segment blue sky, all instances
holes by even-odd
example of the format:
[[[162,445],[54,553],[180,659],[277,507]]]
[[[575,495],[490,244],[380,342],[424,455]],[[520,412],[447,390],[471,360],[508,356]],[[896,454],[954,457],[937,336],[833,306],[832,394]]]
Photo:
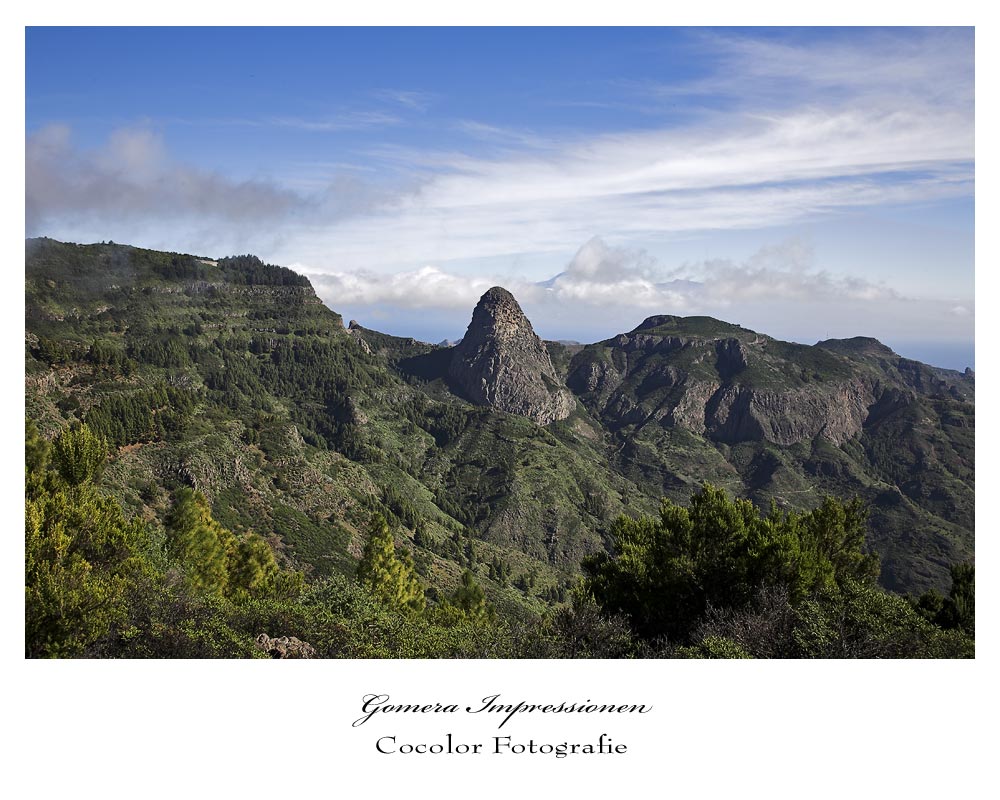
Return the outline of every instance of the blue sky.
[[[783,338],[810,343],[830,336],[875,335],[905,355],[958,369],[974,363],[974,41],[971,29],[68,29],[34,28],[26,36],[26,233],[76,241],[115,241],[213,256],[247,251],[306,272],[330,307],[373,328],[434,341],[461,336],[477,297],[495,282],[512,289],[542,336],[590,341],[628,330],[653,313],[710,314]]]

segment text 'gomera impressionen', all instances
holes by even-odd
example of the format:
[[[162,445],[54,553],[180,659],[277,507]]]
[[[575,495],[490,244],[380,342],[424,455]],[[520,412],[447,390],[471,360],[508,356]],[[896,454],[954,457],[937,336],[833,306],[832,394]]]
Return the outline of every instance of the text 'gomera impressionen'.
[[[477,704],[463,707],[466,714],[496,714],[500,720],[498,728],[502,727],[516,715],[537,713],[548,714],[558,713],[575,714],[644,714],[652,711],[652,707],[645,704],[620,704],[594,703],[588,699],[582,702],[528,703],[521,701],[514,703],[500,703],[500,694],[486,696]],[[389,694],[371,694],[363,696],[362,715],[351,724],[355,727],[362,725],[378,713],[458,713],[463,709],[456,703],[423,703],[391,704]]]

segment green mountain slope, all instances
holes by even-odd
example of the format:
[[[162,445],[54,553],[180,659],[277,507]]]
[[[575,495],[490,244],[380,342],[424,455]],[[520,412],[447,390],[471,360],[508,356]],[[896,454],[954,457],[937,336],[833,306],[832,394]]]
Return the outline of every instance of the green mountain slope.
[[[204,493],[223,526],[263,533],[290,564],[316,575],[353,573],[372,514],[388,514],[428,584],[450,593],[470,565],[495,601],[535,608],[565,597],[584,556],[602,548],[606,522],[627,509],[652,510],[656,503],[607,466],[602,433],[583,416],[546,429],[519,417],[480,409],[455,396],[441,380],[404,371],[398,362],[433,353],[434,348],[355,328],[345,332],[340,316],[324,307],[302,277],[249,257],[216,261],[115,245],[78,245],[29,240],[26,263],[26,411],[48,437],[73,420],[85,421],[115,449],[103,482],[130,510],[155,523],[164,518],[173,492],[186,485]]]
[[[811,347],[787,343],[709,318],[652,317],[630,333],[587,346],[546,343],[555,373],[577,397],[569,417],[545,426],[469,402],[450,371],[454,351],[344,323],[318,299],[305,278],[250,257],[215,260],[114,245],[77,245],[31,239],[26,251],[26,409],[49,438],[73,420],[85,421],[114,447],[102,484],[134,513],[159,525],[177,488],[194,487],[208,497],[215,518],[232,530],[261,532],[286,562],[316,576],[353,573],[372,516],[386,513],[427,585],[450,593],[470,567],[498,607],[537,609],[566,597],[585,556],[605,549],[615,516],[654,512],[661,496],[683,501],[704,480],[761,503],[812,509],[824,493],[862,497],[873,507],[868,545],[883,557],[883,584],[899,591],[948,590],[948,565],[973,556],[974,378],[904,360],[873,340],[830,341]]]

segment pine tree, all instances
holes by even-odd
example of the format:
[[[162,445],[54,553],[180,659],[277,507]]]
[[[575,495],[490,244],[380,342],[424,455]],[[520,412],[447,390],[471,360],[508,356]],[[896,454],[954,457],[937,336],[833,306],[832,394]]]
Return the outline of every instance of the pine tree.
[[[649,640],[662,636],[684,641],[708,609],[742,609],[748,605],[761,587],[786,586],[794,604],[818,591],[833,590],[846,579],[872,584],[878,573],[878,560],[862,551],[867,513],[859,501],[842,502],[827,497],[818,508],[806,514],[783,513],[774,506],[764,515],[748,500],[729,498],[724,490],[706,484],[691,496],[690,509],[662,500],[659,517],[619,518],[612,528],[614,555],[603,553],[586,558],[583,564],[588,590],[607,613],[627,615],[638,635]]]
[[[292,573],[282,573],[271,548],[263,537],[250,531],[237,536],[212,518],[210,506],[202,493],[186,488],[178,491],[175,503],[166,520],[170,555],[184,567],[189,588],[197,592],[226,597],[238,601],[272,593],[282,587],[281,591],[293,591],[296,580]]]
[[[356,573],[358,583],[366,588],[388,605],[395,609],[422,612],[426,604],[425,596],[416,575],[412,559],[405,551],[401,557],[396,555],[393,537],[385,518],[377,514],[371,522],[370,535]]]
[[[972,563],[966,564],[956,564],[951,567],[952,586],[949,599],[954,607],[955,626],[973,636],[975,632],[975,568]]]
[[[197,591],[217,595],[223,594],[228,587],[228,558],[237,548],[236,538],[213,519],[207,502],[203,495],[185,487],[178,492],[175,504],[167,518],[166,523],[171,556],[184,566],[190,587]]]
[[[26,418],[25,429],[25,462],[26,474],[40,475],[45,469],[48,463],[50,448],[48,442],[39,434],[36,424],[31,420]]]
[[[432,617],[439,625],[450,627],[470,622],[480,625],[491,624],[496,618],[495,609],[487,602],[485,594],[471,570],[465,570],[462,575],[460,584],[450,597],[443,599],[435,608]]]
[[[29,657],[84,655],[127,621],[127,589],[148,567],[143,555],[148,546],[147,531],[139,521],[127,519],[119,503],[99,493],[89,479],[99,474],[102,465],[95,460],[103,445],[84,426],[64,431],[52,446],[57,473],[46,467],[46,447],[32,424],[26,428],[25,569],[25,652]]]
[[[257,534],[250,533],[243,536],[239,541],[234,556],[230,559],[229,570],[229,584],[231,593],[238,595],[254,595],[269,592],[275,587],[279,574],[279,569],[272,550],[265,540]]]
[[[462,575],[461,583],[453,595],[450,602],[455,606],[463,611],[466,616],[473,620],[482,622],[491,620],[494,616],[493,608],[487,603],[485,594],[482,588],[475,579],[474,574],[469,570],[465,570]]]
[[[96,482],[102,472],[108,456],[108,450],[106,442],[96,436],[86,424],[78,424],[64,430],[55,441],[52,450],[53,459],[56,467],[63,480],[71,486]]]

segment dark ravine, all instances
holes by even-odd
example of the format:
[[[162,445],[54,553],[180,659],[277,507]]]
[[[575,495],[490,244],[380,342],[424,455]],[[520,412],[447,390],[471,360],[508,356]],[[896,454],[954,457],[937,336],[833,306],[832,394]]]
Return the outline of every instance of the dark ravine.
[[[113,245],[82,246],[32,239],[26,259],[26,411],[48,438],[72,420],[102,421],[119,438],[104,483],[130,510],[148,519],[160,518],[177,486],[194,486],[206,494],[217,517],[233,528],[264,529],[291,562],[319,574],[351,572],[371,510],[391,502],[405,544],[414,550],[429,585],[451,586],[470,560],[490,594],[512,604],[548,602],[572,585],[582,557],[603,547],[609,523],[620,513],[650,513],[662,496],[681,502],[704,480],[765,506],[773,499],[785,509],[811,509],[823,494],[863,498],[872,510],[868,545],[882,556],[882,584],[903,593],[949,588],[948,565],[974,557],[974,376],[906,360],[872,338],[829,340],[810,346],[789,343],[708,317],[651,316],[631,331],[590,345],[541,341],[510,292],[495,286],[480,299],[461,343],[434,345],[379,333],[353,321],[345,332],[340,316],[324,306],[301,276],[249,260],[210,260]],[[115,429],[116,409],[136,407],[159,386],[184,393],[192,408],[165,427]],[[511,583],[491,582],[485,566],[495,559],[511,567]],[[149,419],[162,422],[166,408],[152,408]]]

